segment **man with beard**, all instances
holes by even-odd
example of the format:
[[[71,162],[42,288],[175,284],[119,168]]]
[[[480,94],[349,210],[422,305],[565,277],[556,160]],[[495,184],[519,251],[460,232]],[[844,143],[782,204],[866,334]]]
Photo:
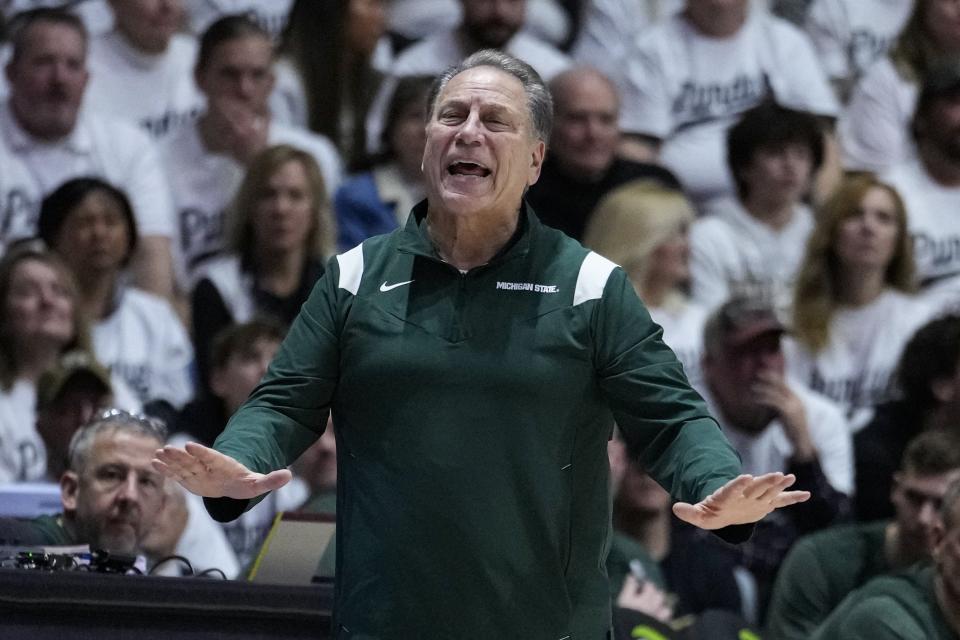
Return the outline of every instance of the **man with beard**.
[[[753,538],[739,547],[740,562],[756,577],[762,606],[784,555],[799,535],[829,526],[848,513],[853,484],[852,444],[847,424],[839,408],[825,397],[786,377],[781,338],[787,329],[778,318],[769,300],[763,297],[736,297],[721,305],[708,319],[704,330],[703,395],[724,433],[741,457],[744,472],[754,474],[781,472],[795,475],[798,488],[811,492],[812,499],[792,510],[773,513],[757,525]]]
[[[69,447],[67,470],[60,477],[62,513],[56,516],[46,516],[23,522],[7,520],[0,522],[0,536],[9,543],[28,545],[68,545],[87,544],[90,548],[123,554],[136,554],[142,551],[141,544],[162,510],[165,499],[165,478],[151,466],[154,451],[165,442],[166,428],[160,422],[111,408],[97,416],[74,434]]]
[[[896,473],[891,498],[896,510],[896,518],[832,528],[803,538],[792,548],[778,574],[771,604],[767,630],[771,636],[783,640],[806,640],[848,593],[874,577],[906,568],[915,563],[930,560],[936,527],[940,521],[939,508],[949,484],[960,477],[960,441],[950,432],[938,430],[924,432],[913,440],[906,451],[900,471]]]
[[[952,640],[960,636],[960,479],[953,481],[944,495],[940,509],[940,522],[934,527],[932,557],[934,566],[919,564],[900,574],[876,578],[848,596],[811,638],[815,640]]]
[[[909,159],[893,167],[885,178],[899,191],[906,207],[910,232],[912,236],[918,277],[922,292],[951,306],[960,301],[960,175],[960,61],[951,60],[933,67],[923,82],[911,126],[917,153]]]
[[[463,10],[461,23],[455,28],[427,38],[403,51],[393,63],[372,104],[367,121],[367,146],[369,152],[376,152],[380,144],[387,104],[398,77],[415,75],[435,75],[480,49],[499,49],[530,64],[544,80],[550,81],[556,75],[570,66],[570,60],[557,49],[521,30],[526,18],[526,0],[459,0]]]
[[[129,194],[141,236],[132,264],[135,284],[161,296],[172,297],[173,285],[171,242],[174,232],[173,206],[156,151],[147,134],[130,124],[81,109],[89,77],[86,64],[88,40],[84,25],[76,16],[59,9],[35,9],[20,15],[13,25],[11,58],[5,69],[10,88],[10,99],[0,107],[0,222],[0,251],[15,239],[35,235],[41,199],[69,179],[81,176],[98,176]]]

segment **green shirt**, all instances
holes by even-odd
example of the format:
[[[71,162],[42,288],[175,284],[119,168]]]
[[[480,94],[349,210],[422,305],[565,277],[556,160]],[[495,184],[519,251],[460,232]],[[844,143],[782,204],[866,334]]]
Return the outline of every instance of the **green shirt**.
[[[934,571],[932,567],[916,566],[897,575],[878,577],[849,595],[826,620],[813,637],[814,640],[956,640],[958,636],[950,629],[937,604],[933,583]]]
[[[849,593],[875,576],[891,571],[884,552],[885,536],[888,521],[834,527],[805,537],[796,543],[787,556],[778,573],[768,614],[768,631],[771,636],[780,640],[808,640],[811,634]]]
[[[26,523],[33,532],[35,539],[30,544],[34,545],[51,546],[71,546],[79,543],[68,532],[64,527],[62,521],[62,515],[56,515],[54,516],[40,516],[24,522]]]
[[[305,304],[264,379],[215,443],[215,447],[260,473],[282,468],[298,457],[322,432],[328,407],[332,409],[338,440],[338,528],[334,634],[337,638],[528,638],[600,640],[610,628],[610,596],[605,567],[610,529],[607,445],[615,418],[629,444],[641,454],[646,467],[677,499],[699,501],[740,473],[739,459],[686,377],[622,270],[555,230],[543,226],[527,208],[510,243],[489,263],[463,273],[438,258],[425,234],[426,203],[419,204],[403,230],[370,239],[333,260]],[[235,515],[224,502],[208,503],[219,518]]]

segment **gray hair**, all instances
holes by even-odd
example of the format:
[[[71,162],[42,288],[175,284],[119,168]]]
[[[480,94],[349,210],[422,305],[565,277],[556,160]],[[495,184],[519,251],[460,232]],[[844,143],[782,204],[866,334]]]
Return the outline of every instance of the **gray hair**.
[[[121,409],[112,408],[99,413],[74,433],[69,444],[67,469],[79,473],[83,471],[88,461],[90,451],[97,436],[103,433],[112,432],[121,432],[143,437],[147,437],[155,439],[162,444],[166,441],[167,433],[166,425],[161,420],[139,414],[134,414]]]
[[[942,499],[940,510],[940,515],[946,530],[949,530],[956,526],[960,525],[957,521],[957,512],[960,505],[960,478],[955,478],[949,485]]]
[[[437,99],[452,78],[470,69],[485,66],[497,69],[518,79],[521,83],[527,97],[527,106],[533,133],[537,139],[547,142],[552,128],[553,118],[553,101],[549,90],[540,76],[529,64],[504,52],[494,49],[484,49],[474,53],[458,64],[449,67],[434,80],[428,95],[428,119],[433,115]]]

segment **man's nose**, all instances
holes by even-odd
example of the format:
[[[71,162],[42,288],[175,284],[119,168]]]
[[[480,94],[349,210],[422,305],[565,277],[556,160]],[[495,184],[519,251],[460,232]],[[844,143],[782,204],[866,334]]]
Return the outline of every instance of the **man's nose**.
[[[479,119],[479,115],[475,113],[471,113],[460,125],[457,131],[456,137],[456,141],[468,144],[472,144],[479,143],[481,128],[481,124]]]
[[[239,96],[245,99],[250,99],[255,94],[256,88],[256,80],[250,75],[245,74],[240,76],[237,82],[237,89]]]
[[[923,502],[918,515],[918,520],[923,526],[929,530],[935,525],[939,517],[938,509],[936,507],[933,501],[928,499]]]
[[[133,473],[129,473],[124,480],[118,491],[118,499],[124,502],[138,502],[140,498],[139,481],[137,474]]]

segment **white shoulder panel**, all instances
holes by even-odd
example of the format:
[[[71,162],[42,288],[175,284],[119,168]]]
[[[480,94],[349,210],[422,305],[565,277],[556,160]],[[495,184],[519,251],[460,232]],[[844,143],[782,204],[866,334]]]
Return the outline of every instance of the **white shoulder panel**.
[[[362,243],[352,249],[344,253],[337,256],[340,273],[338,286],[348,291],[354,295],[357,295],[364,269]]]
[[[577,279],[574,295],[573,304],[575,306],[590,300],[601,298],[607,281],[616,264],[592,251],[583,259]]]

